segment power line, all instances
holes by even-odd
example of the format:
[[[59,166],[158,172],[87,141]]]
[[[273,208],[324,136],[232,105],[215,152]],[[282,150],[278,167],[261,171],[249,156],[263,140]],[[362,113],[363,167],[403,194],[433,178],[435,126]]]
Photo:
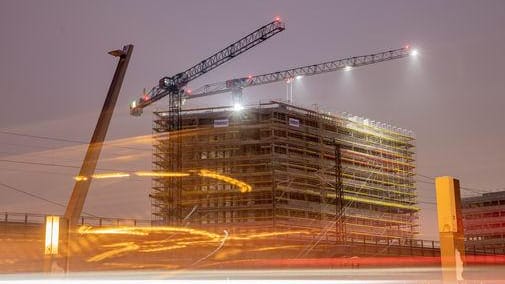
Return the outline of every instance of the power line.
[[[36,148],[49,149],[47,150],[56,149],[53,147],[38,145],[30,145],[18,143],[12,143],[4,142],[0,142],[0,144],[4,145],[20,147]]]
[[[416,175],[422,177],[433,180],[436,178],[434,177],[430,177],[432,176],[425,175],[418,173],[416,173]]]
[[[67,168],[78,169],[82,168],[79,166],[72,165],[68,165],[53,163],[47,163],[39,162],[27,161],[23,161],[4,159],[0,159],[0,162],[2,162],[20,164],[38,165],[45,166],[60,167]],[[115,169],[101,168],[97,168],[97,170],[104,171],[115,171],[130,172],[134,172],[131,170],[121,170]]]
[[[0,182],[0,186],[18,192],[32,197],[52,204],[55,205],[65,208],[66,208],[66,205],[48,199],[38,195],[25,191],[10,185],[8,185],[2,182]],[[98,219],[98,216],[88,213],[83,211],[83,213],[92,217],[97,217]]]
[[[34,138],[38,139],[56,141],[69,143],[78,144],[89,144],[89,142],[78,140],[69,139],[46,136],[42,136],[29,134],[14,132],[2,130],[0,130],[0,133],[3,134],[15,136]],[[151,151],[151,149],[146,149],[133,147],[123,146],[118,146],[109,144],[105,146],[127,149],[141,151]]]
[[[16,172],[20,172],[24,173],[29,172],[27,173],[46,174],[51,175],[70,176],[74,176],[74,175],[69,173],[63,172],[46,171],[34,170],[19,169],[13,168],[0,167],[0,170],[7,171]]]
[[[436,202],[424,201],[419,201],[416,203],[424,204],[437,205],[437,203]]]
[[[463,186],[460,186],[460,189],[470,192],[478,194],[482,194],[486,193],[495,192],[492,190],[488,190],[475,188]],[[422,183],[435,185],[435,182],[431,181],[417,180],[415,181]],[[424,177],[426,177],[425,175]]]
[[[33,173],[42,174],[55,175],[75,178],[74,174],[62,172],[46,171],[28,170],[22,169],[2,168],[0,166],[0,169],[6,171],[10,171],[26,173]],[[132,181],[139,182],[145,182],[145,179],[133,178],[135,177],[130,176],[127,180],[127,181],[132,182]],[[134,170],[129,172],[134,173]]]
[[[80,166],[68,165],[53,163],[48,163],[28,161],[23,161],[4,159],[0,159],[0,162],[3,162],[20,164],[39,165],[44,166],[61,167],[65,168],[80,169]],[[487,190],[475,188],[470,187],[460,186],[460,189],[477,194],[482,194],[486,193],[495,192],[492,190]],[[97,168],[97,170],[102,171],[115,171],[130,172],[134,172],[131,170],[123,170],[104,168]],[[416,175],[427,179],[434,180],[435,178],[424,174],[416,173]],[[435,182],[431,181],[426,181],[417,179],[416,181],[422,183],[428,184],[435,185]],[[0,131],[1,134],[5,131]],[[122,147],[121,145],[116,147]]]
[[[0,134],[4,134],[9,135],[16,136],[33,138],[47,140],[78,144],[88,144],[90,143],[81,140],[77,140],[71,139],[54,137],[46,136],[35,135],[10,131],[0,130]],[[81,168],[76,166],[70,166],[58,164],[41,163],[31,162],[24,162],[9,160],[0,160],[1,161],[6,162],[17,163],[34,164],[46,166],[52,166],[74,168]],[[487,190],[475,188],[460,186],[460,189],[465,190],[472,193],[481,194],[493,192],[493,190]],[[110,145],[110,144],[106,146],[141,151],[153,151],[150,149],[137,148],[133,147],[123,146]],[[419,173],[416,173],[417,176],[432,180],[436,178],[431,176]],[[113,169],[96,169],[99,170],[104,170],[119,171]],[[36,147],[40,146],[22,145],[20,146]],[[417,180],[419,182],[426,183],[428,182]],[[1,143],[6,144],[5,141]],[[433,181],[431,184],[435,184]]]
[[[15,143],[8,143],[0,142],[0,145],[4,145],[20,147],[26,147],[33,148],[38,150],[43,149],[46,151],[60,151],[66,149],[63,147],[51,147],[39,145],[31,145]],[[14,152],[10,152],[2,151],[0,153],[9,155],[10,156],[21,156],[19,155],[27,156],[38,155],[42,152],[36,151]],[[111,153],[113,156],[118,157],[123,157],[128,155],[117,153]],[[145,149],[134,150],[136,151],[142,151],[146,152],[151,150]],[[111,145],[111,146],[116,147],[123,147],[121,146],[115,146]]]
[[[0,162],[23,164],[37,165],[46,166],[60,167],[69,168],[79,169],[80,167],[81,166],[68,165],[52,163],[47,163],[27,161],[21,161],[5,159],[0,159]],[[460,189],[470,192],[478,194],[489,193],[494,191],[491,190],[486,190],[480,189],[461,186],[460,185]],[[106,171],[115,171],[130,172],[134,172],[131,170],[123,170],[103,168],[97,168],[97,170]],[[417,182],[435,185],[435,182],[432,181],[416,180]],[[417,174],[419,176],[431,178],[431,177],[425,175]]]
[[[435,185],[435,182],[426,181],[422,180],[416,180],[416,182],[418,182],[428,184]]]

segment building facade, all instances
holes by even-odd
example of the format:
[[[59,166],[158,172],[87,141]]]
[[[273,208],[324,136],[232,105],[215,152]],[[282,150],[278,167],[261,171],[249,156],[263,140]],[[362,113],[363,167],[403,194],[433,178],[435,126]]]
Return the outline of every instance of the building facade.
[[[355,117],[336,116],[279,102],[270,102],[235,111],[228,107],[183,110],[180,115],[179,130],[170,131],[169,113],[163,111],[155,112],[153,127],[155,140],[153,158],[153,170],[167,175],[154,178],[151,196],[154,218],[161,223],[227,231],[246,230],[261,231],[314,230],[326,240],[341,240],[355,237],[372,241],[413,238],[418,232],[418,212],[414,174],[414,139],[408,132]],[[251,189],[241,190],[234,181],[230,182],[224,176],[246,183]],[[209,178],[208,172],[214,174],[214,178]],[[170,177],[169,173],[181,173]]]
[[[471,250],[472,248],[483,249],[503,249],[505,246],[505,191],[500,192],[486,193],[481,196],[462,198],[462,209],[464,230],[467,248]]]

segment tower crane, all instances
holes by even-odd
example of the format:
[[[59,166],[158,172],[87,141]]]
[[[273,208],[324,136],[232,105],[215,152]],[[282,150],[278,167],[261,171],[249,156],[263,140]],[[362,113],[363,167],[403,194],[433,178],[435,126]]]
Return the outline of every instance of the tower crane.
[[[170,77],[164,77],[159,80],[159,84],[141,97],[130,104],[130,114],[137,116],[141,116],[143,108],[155,102],[168,95],[169,97],[169,111],[173,111],[175,115],[180,107],[180,97],[184,93],[183,88],[191,81],[214,69],[246,51],[270,38],[285,29],[285,25],[278,16],[273,21],[259,28],[251,33],[184,71],[176,74]]]
[[[205,85],[193,91],[186,89],[182,99],[190,99],[214,95],[231,92],[234,104],[238,106],[241,102],[242,92],[243,88],[273,83],[282,81],[291,80],[300,76],[309,76],[336,71],[341,70],[349,70],[355,67],[363,66],[401,58],[417,54],[416,50],[407,45],[407,46],[397,49],[365,55],[351,57],[310,65],[259,75],[243,77]]]
[[[273,21],[259,28],[237,41],[186,70],[171,77],[164,77],[159,81],[159,85],[154,87],[145,95],[131,104],[130,109],[133,115],[140,115],[143,108],[168,95],[170,99],[169,108],[173,115],[173,126],[177,127],[179,122],[174,118],[180,117],[180,106],[182,90],[189,82],[214,69],[284,30],[285,26],[278,16]],[[123,80],[133,49],[133,45],[126,45],[123,50],[116,50],[109,53],[120,59],[94,132],[70,199],[65,212],[65,219],[69,220],[69,225],[73,227],[78,223],[91,182],[102,148],[103,144]]]

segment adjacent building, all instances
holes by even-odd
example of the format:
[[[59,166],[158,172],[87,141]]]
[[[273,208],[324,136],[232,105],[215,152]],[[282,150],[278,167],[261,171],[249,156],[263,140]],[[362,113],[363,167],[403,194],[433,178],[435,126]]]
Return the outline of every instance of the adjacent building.
[[[505,191],[498,192],[486,193],[481,196],[462,198],[462,210],[466,243],[467,248],[471,250],[472,248],[483,249],[503,249],[505,246]]]

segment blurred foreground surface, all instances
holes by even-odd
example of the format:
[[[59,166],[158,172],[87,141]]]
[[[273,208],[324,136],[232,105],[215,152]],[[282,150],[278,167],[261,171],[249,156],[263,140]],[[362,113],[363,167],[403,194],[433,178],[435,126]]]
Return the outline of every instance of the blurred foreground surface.
[[[59,257],[44,256],[44,233],[42,227],[23,224],[21,229],[12,223],[10,228],[4,226],[0,239],[0,280],[9,281],[19,280],[48,281],[59,279],[74,280],[89,279],[188,280],[240,280],[244,279],[331,280],[384,283],[402,281],[430,283],[440,283],[442,277],[439,254],[433,248],[423,249],[395,244],[375,244],[355,243],[351,246],[327,242],[315,232],[304,230],[276,232],[215,232],[185,227],[154,226],[150,227],[122,226],[97,227],[83,226],[73,234],[67,245],[61,245]],[[505,256],[500,254],[492,255],[470,255],[463,259],[466,265],[460,276],[465,280],[476,281],[484,280],[488,283],[505,283]]]
[[[189,282],[193,280],[222,280],[226,283],[231,280],[288,280],[292,283],[297,280],[318,280],[322,281],[331,280],[331,283],[431,283],[442,283],[440,269],[433,267],[426,268],[407,267],[403,268],[371,268],[349,269],[273,269],[211,270],[141,270],[133,271],[129,270],[94,272],[81,272],[66,274],[55,274],[29,273],[0,275],[0,281],[31,280],[35,281],[72,280],[139,280],[148,281],[167,280]],[[463,276],[467,283],[505,283],[505,270],[503,266],[480,266],[480,267],[465,269]]]

